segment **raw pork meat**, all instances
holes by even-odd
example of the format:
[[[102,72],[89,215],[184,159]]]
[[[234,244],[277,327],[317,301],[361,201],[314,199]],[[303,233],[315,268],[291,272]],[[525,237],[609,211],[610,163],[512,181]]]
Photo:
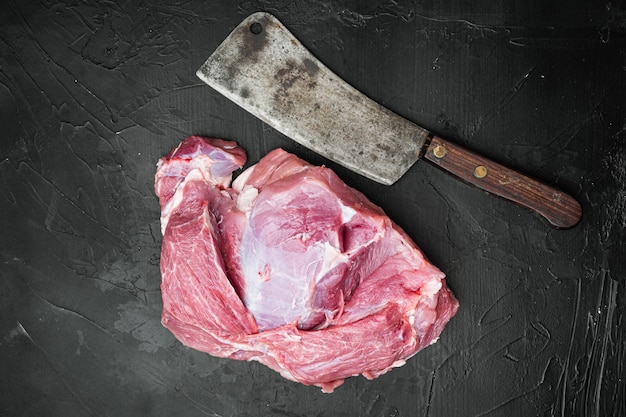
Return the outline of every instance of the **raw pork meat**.
[[[244,172],[231,184],[232,173],[246,162],[245,151],[234,142],[191,136],[158,162],[155,189],[160,201],[163,239],[161,263],[163,308],[162,322],[183,344],[215,356],[244,360],[256,360],[279,372],[285,378],[331,392],[348,377],[360,374],[372,379],[403,363],[418,351],[436,341],[446,324],[458,309],[458,302],[445,283],[444,274],[426,260],[421,252],[408,236],[362,194],[344,184],[330,169],[310,165],[295,156],[280,149],[274,150]]]

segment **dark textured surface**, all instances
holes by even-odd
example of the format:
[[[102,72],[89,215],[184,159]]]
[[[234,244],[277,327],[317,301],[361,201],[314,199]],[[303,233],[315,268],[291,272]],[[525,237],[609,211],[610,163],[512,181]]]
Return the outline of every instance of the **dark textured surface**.
[[[8,416],[358,416],[466,415],[471,416],[625,416],[626,204],[626,14],[622,2],[517,1],[513,4],[455,1],[303,2],[273,1],[38,2],[9,0],[0,13],[0,214],[0,414]],[[357,88],[398,113],[438,134],[573,193],[583,205],[583,222],[569,231],[556,231],[526,211],[467,186],[421,160],[399,182],[388,188],[337,167],[340,176],[379,204],[415,239],[430,259],[444,271],[462,306],[439,342],[376,381],[352,377],[332,395],[289,382],[261,365],[213,358],[181,346],[160,324],[159,259],[160,241],[158,204],[152,189],[156,160],[190,133],[239,140],[253,162],[278,145],[314,163],[327,162],[255,120],[195,78],[196,69],[243,18],[258,9],[273,13],[322,61]]]

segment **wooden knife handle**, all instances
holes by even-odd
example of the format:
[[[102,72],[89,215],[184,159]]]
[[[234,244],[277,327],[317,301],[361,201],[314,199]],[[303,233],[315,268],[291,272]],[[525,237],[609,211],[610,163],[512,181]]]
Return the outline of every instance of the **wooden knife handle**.
[[[578,223],[582,214],[582,209],[580,205],[575,199],[559,190],[526,176],[448,141],[435,136],[431,140],[424,157],[436,165],[487,192],[505,198],[542,216],[553,226],[557,228],[570,228]]]

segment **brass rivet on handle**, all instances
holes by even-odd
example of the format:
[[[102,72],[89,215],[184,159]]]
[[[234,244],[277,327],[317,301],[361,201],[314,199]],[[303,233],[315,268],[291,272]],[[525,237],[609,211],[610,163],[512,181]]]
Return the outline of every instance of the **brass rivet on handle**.
[[[440,159],[444,157],[446,155],[447,151],[447,149],[442,145],[438,145],[434,147],[433,152],[434,156]]]
[[[478,178],[483,178],[487,175],[487,171],[488,171],[486,167],[482,165],[480,165],[476,167],[474,172],[474,176]]]

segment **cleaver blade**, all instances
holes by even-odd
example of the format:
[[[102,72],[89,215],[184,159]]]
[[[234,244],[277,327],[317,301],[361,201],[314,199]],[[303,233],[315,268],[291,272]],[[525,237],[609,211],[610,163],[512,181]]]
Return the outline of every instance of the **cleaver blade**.
[[[317,153],[368,178],[389,186],[400,179],[417,160],[422,157],[460,178],[482,189],[533,211],[558,228],[568,228],[577,224],[582,214],[581,206],[570,196],[554,188],[512,170],[437,136],[370,99],[336,75],[307,50],[283,24],[271,14],[260,12],[251,15],[239,24],[197,71],[197,76],[214,89],[283,134]]]

